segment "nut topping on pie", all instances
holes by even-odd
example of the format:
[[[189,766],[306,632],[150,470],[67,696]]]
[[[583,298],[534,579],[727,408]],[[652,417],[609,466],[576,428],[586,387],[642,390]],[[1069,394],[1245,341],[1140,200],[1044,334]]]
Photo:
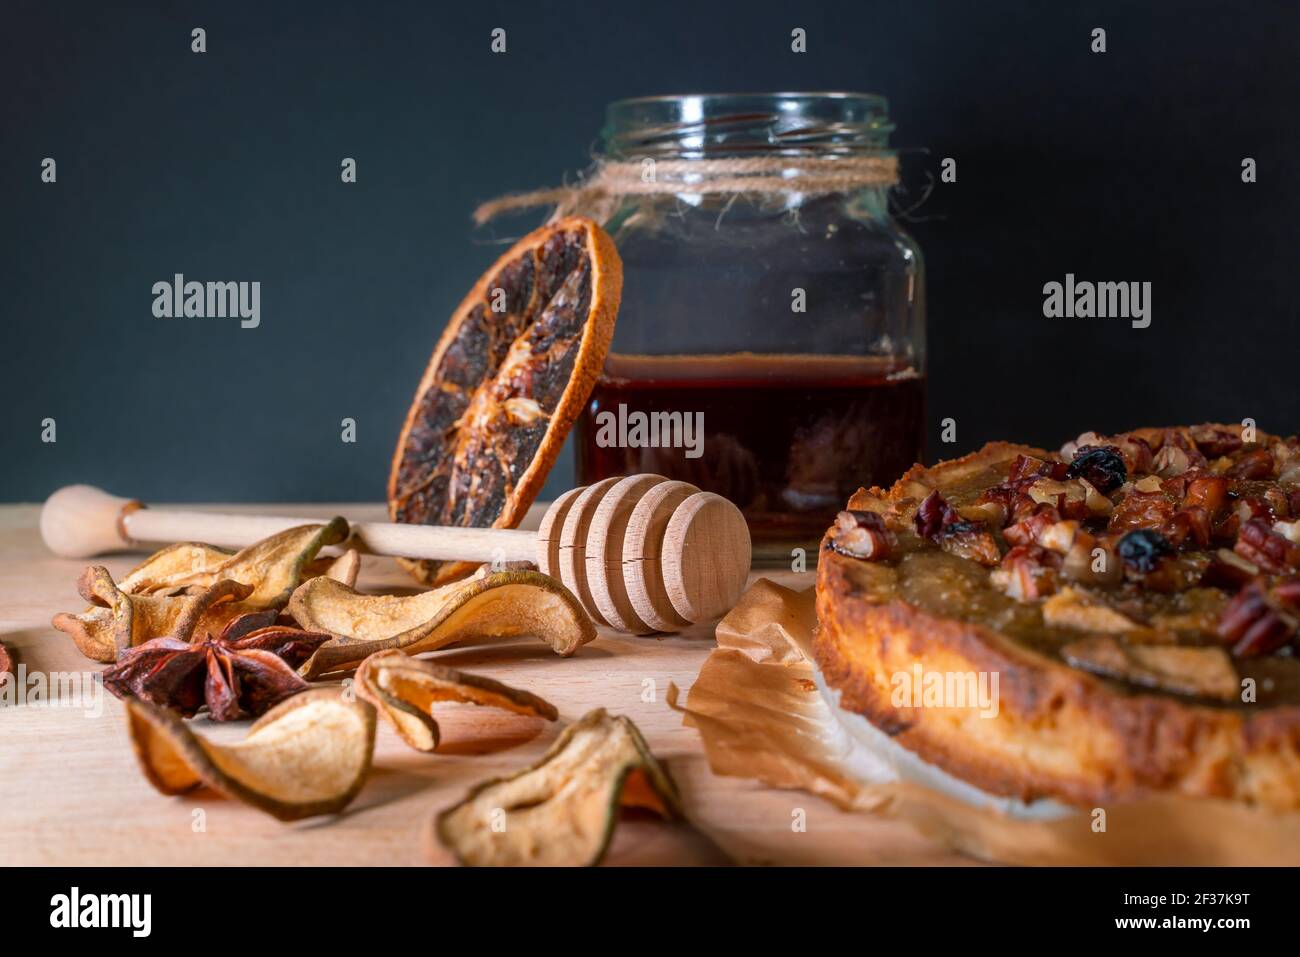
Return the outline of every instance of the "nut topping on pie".
[[[992,791],[1086,801],[1163,789],[1300,807],[1300,443],[1234,425],[1137,430],[1110,437],[1087,432],[1055,453],[997,442],[965,458],[910,470],[892,489],[860,490],[827,535],[818,573],[818,661],[846,707],[861,712],[927,759]],[[999,670],[1004,707],[990,727],[890,704],[890,677],[918,663],[932,669]]]

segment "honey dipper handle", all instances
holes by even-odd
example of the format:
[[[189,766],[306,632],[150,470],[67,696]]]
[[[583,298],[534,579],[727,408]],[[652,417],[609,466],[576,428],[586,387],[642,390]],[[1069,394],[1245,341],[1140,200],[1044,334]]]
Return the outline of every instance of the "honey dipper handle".
[[[88,485],[72,485],[56,491],[46,502],[41,513],[41,534],[50,550],[63,557],[81,558],[134,547],[143,542],[197,541],[224,547],[241,547],[288,528],[329,518],[315,518],[232,514],[144,507],[139,501],[117,497]],[[535,556],[536,533],[520,530],[421,526],[392,523],[355,523],[347,545],[367,553],[417,559],[476,561],[532,561]]]

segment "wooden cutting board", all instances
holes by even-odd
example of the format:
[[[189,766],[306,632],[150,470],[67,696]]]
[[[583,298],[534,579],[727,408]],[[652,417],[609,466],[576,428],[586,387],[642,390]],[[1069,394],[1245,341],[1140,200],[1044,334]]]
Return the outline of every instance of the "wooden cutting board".
[[[78,703],[70,694],[71,682],[104,667],[81,656],[68,637],[48,625],[55,612],[83,609],[74,584],[85,563],[55,558],[44,547],[37,532],[38,505],[0,505],[0,638],[25,670],[28,691],[17,704],[0,700],[0,865],[395,865],[451,862],[429,839],[430,819],[481,779],[504,774],[537,759],[565,723],[598,706],[630,716],[678,781],[693,827],[634,819],[620,823],[607,864],[963,864],[971,861],[928,842],[903,824],[842,812],[815,796],[711,774],[697,736],[664,701],[670,681],[686,692],[713,645],[711,624],[668,638],[636,638],[605,631],[570,660],[556,657],[540,642],[525,640],[451,648],[437,654],[438,660],[533,691],[558,706],[562,723],[548,723],[465,706],[438,716],[445,738],[439,754],[414,753],[381,723],[372,774],[361,794],[341,816],[286,824],[206,789],[178,798],[159,795],[139,773],[126,732],[123,707],[109,694]],[[275,506],[265,508],[220,506],[220,510],[384,520],[382,505]],[[375,591],[409,589],[413,582],[389,559],[365,558],[358,587]],[[198,718],[195,730],[224,740],[243,737],[244,723],[222,727]],[[141,560],[137,553],[96,560],[117,576]],[[807,587],[813,575],[778,571],[762,573],[789,587]],[[30,688],[55,685],[51,700],[37,701]],[[806,821],[806,830],[794,830],[796,816]]]

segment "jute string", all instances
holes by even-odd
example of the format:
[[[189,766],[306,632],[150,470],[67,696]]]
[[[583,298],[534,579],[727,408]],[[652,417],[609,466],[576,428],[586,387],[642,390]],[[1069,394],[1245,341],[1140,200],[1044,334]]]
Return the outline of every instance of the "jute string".
[[[885,155],[825,158],[758,157],[703,160],[600,161],[580,184],[507,195],[485,202],[475,210],[474,219],[480,225],[508,211],[554,205],[553,220],[568,215],[587,215],[600,221],[608,220],[624,197],[678,194],[768,195],[786,193],[821,195],[845,192],[867,187],[888,187],[898,183],[898,157]]]

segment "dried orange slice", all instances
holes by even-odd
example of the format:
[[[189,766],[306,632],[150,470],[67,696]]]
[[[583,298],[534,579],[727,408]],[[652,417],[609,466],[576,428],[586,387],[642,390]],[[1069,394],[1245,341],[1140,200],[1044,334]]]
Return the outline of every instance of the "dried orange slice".
[[[485,273],[457,309],[435,349],[401,431],[387,488],[391,518],[404,523],[483,527],[516,527],[536,497],[575,419],[588,398],[609,347],[621,294],[622,264],[609,236],[593,220],[570,216],[539,229],[520,240]],[[440,584],[468,575],[476,566],[463,562],[401,561],[425,583]]]

